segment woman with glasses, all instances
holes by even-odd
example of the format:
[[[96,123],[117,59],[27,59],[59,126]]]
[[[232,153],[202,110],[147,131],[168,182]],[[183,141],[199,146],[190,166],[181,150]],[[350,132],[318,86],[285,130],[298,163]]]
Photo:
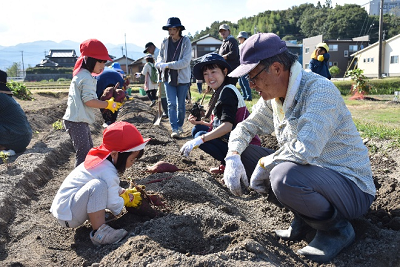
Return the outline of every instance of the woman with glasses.
[[[185,118],[186,109],[185,104],[186,97],[190,84],[191,73],[190,69],[191,53],[192,51],[190,39],[186,36],[182,36],[182,31],[186,29],[181,23],[180,19],[176,17],[168,18],[167,24],[161,28],[168,31],[168,37],[162,42],[160,52],[157,59],[156,67],[162,71],[162,80],[165,85],[168,107],[168,115],[172,130],[171,138],[179,138],[183,132],[182,128]]]
[[[227,74],[232,70],[230,66],[219,54],[213,53],[204,56],[193,68],[193,73],[196,79],[205,81],[210,88],[214,91],[209,103],[209,108],[205,116],[207,118],[211,117],[211,122],[206,122],[202,120],[197,120],[193,115],[189,115],[188,121],[194,125],[192,132],[194,139],[185,143],[182,147],[180,151],[183,155],[188,156],[191,151],[197,147],[221,162],[220,166],[215,168],[211,168],[209,172],[216,173],[223,173],[225,163],[224,159],[228,150],[229,133],[235,128],[236,124],[245,119],[249,114],[242,96],[236,87],[230,84],[227,78]],[[260,139],[256,136],[251,143],[255,145],[261,145]],[[255,166],[249,168],[250,175]]]
[[[63,120],[64,127],[71,137],[74,148],[76,152],[75,168],[84,161],[87,154],[93,146],[89,124],[95,123],[95,110],[100,109],[108,109],[113,112],[117,111],[122,104],[114,101],[114,98],[104,101],[98,100],[96,92],[96,87],[97,81],[91,74],[98,75],[102,73],[107,61],[112,61],[104,44],[95,39],[88,39],[80,44],[80,50],[81,54],[76,63],[73,72],[73,78],[70,85],[67,107]]]

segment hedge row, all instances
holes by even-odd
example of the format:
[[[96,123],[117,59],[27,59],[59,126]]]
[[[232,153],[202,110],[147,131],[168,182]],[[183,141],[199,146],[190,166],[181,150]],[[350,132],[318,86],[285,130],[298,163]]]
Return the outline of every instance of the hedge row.
[[[36,67],[32,68],[28,68],[26,71],[26,74],[72,74],[73,70],[73,68],[61,67],[54,68],[50,67]]]
[[[394,94],[394,91],[400,91],[400,78],[385,78],[383,79],[373,79],[369,80],[369,83],[373,88],[370,93],[370,94],[377,95],[389,95]],[[349,80],[345,80],[347,81],[332,81],[335,85],[340,91],[342,95],[348,95],[350,92],[353,81]]]

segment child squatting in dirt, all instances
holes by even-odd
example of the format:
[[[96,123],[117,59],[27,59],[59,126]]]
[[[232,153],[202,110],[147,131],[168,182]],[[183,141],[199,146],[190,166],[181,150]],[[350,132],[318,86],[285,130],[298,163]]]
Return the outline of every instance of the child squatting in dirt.
[[[116,216],[125,212],[125,207],[137,207],[141,205],[141,194],[135,189],[124,189],[119,186],[120,182],[118,173],[122,174],[128,168],[132,166],[136,159],[140,159],[144,152],[144,147],[150,139],[144,140],[142,136],[135,126],[129,123],[120,121],[122,122],[116,122],[106,128],[103,133],[103,140],[100,146],[92,148],[86,157],[84,162],[74,169],[63,182],[56,195],[53,201],[50,211],[57,219],[61,226],[74,228],[79,226],[89,219],[93,229],[90,234],[91,241],[96,245],[110,244],[118,242],[127,235],[127,231],[123,229],[114,229],[105,223],[105,209],[109,210]]]

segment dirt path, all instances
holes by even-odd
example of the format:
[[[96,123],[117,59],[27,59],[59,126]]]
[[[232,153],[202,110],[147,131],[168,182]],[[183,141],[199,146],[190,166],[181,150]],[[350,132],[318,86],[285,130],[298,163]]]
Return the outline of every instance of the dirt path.
[[[114,228],[125,228],[130,234],[118,244],[96,248],[89,240],[90,225],[85,225],[76,229],[61,228],[49,212],[53,198],[63,180],[73,168],[74,154],[68,135],[64,132],[54,130],[51,124],[63,116],[66,105],[66,93],[50,95],[35,95],[35,101],[20,101],[35,132],[34,138],[26,152],[10,158],[8,167],[4,164],[0,164],[0,224],[1,228],[0,249],[0,266],[223,266],[318,266],[312,262],[298,256],[295,252],[313,238],[309,235],[306,241],[286,242],[274,238],[273,230],[287,228],[292,218],[291,213],[272,204],[254,192],[247,192],[242,198],[231,195],[221,182],[221,176],[209,175],[208,169],[219,164],[200,150],[193,151],[190,158],[183,158],[179,153],[180,146],[190,138],[190,125],[184,125],[185,134],[182,139],[176,140],[170,138],[169,122],[164,119],[159,127],[152,124],[156,111],[148,106],[149,102],[137,97],[124,105],[117,118],[137,125],[144,137],[152,137],[143,157],[121,177],[121,186],[127,186],[130,177],[140,184],[145,184],[147,190],[161,193],[171,209],[163,215],[152,219],[129,213],[111,224]],[[333,262],[319,266],[400,266],[399,246],[400,242],[400,227],[399,150],[390,148],[390,143],[369,141],[365,143],[375,152],[371,156],[375,182],[378,189],[377,198],[366,217],[351,221],[356,231],[356,242],[338,256]],[[185,170],[173,173],[151,174],[144,172],[145,168],[161,160],[172,163]],[[95,145],[100,144],[102,131],[100,113],[92,130]],[[274,140],[269,136],[263,136],[263,144],[271,144]],[[155,179],[165,179],[159,182],[147,183]]]

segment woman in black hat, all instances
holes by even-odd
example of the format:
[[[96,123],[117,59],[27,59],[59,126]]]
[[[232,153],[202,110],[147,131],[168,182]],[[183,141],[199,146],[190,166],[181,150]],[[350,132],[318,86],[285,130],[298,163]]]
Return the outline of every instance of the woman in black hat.
[[[30,125],[24,112],[20,106],[12,97],[12,91],[6,86],[7,78],[7,73],[0,70],[0,151],[9,156],[15,155],[15,153],[23,152],[31,141],[32,135],[32,131]]]
[[[190,72],[191,50],[191,43],[189,38],[185,36],[182,36],[182,31],[186,29],[180,22],[179,18],[173,17],[168,19],[167,25],[162,27],[163,30],[168,30],[169,36],[162,41],[160,52],[157,60],[156,67],[163,71],[162,80],[165,84],[168,107],[168,114],[172,130],[171,137],[178,138],[183,131],[182,128],[185,118],[185,97],[190,86],[191,70]]]
[[[210,123],[201,120],[197,121],[193,115],[189,115],[188,119],[194,126],[192,130],[192,135],[194,139],[185,143],[179,151],[187,157],[194,148],[198,147],[213,157],[221,162],[221,166],[215,168],[211,168],[209,172],[216,173],[223,173],[225,163],[224,159],[228,150],[229,133],[235,128],[236,124],[246,118],[249,114],[243,98],[237,88],[228,82],[227,75],[231,70],[230,65],[219,55],[215,53],[211,53],[204,56],[193,68],[193,74],[197,80],[204,80],[207,84],[214,92],[209,103],[209,109],[204,117],[212,119]],[[261,145],[260,139],[256,136],[251,143],[257,145]],[[253,169],[249,169],[249,179]]]

